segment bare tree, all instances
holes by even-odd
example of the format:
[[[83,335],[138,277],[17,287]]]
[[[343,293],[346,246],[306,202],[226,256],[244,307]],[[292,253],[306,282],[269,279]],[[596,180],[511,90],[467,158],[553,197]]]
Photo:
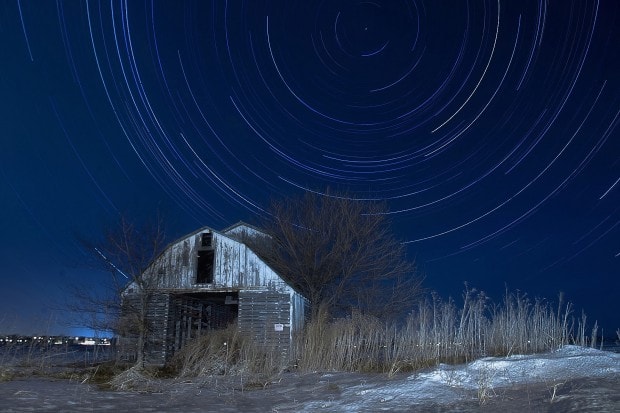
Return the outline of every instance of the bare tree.
[[[159,215],[154,220],[139,224],[129,221],[125,216],[121,216],[116,224],[105,229],[100,237],[82,237],[81,242],[89,255],[97,262],[99,267],[110,272],[109,282],[105,291],[99,294],[75,287],[72,309],[101,329],[111,330],[125,338],[130,337],[135,344],[136,358],[136,367],[144,366],[145,346],[150,327],[148,312],[153,293],[159,279],[156,269],[149,267],[164,248],[166,239],[163,221]]]
[[[290,283],[310,300],[314,317],[322,309],[335,315],[355,309],[381,317],[397,317],[410,310],[410,305],[421,292],[421,278],[416,273],[414,264],[407,259],[405,247],[394,235],[386,215],[387,209],[384,203],[356,200],[341,194],[329,194],[322,196],[308,191],[303,197],[288,198],[272,202],[269,218],[262,225],[271,238],[270,243],[262,239],[249,242],[255,251]]]

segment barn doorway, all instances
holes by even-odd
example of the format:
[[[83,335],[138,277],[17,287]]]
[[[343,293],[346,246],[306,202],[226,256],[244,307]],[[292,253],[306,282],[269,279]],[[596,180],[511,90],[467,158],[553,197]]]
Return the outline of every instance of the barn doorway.
[[[208,333],[209,331],[223,329],[232,323],[236,321],[239,312],[238,299],[238,292],[218,292],[183,294],[175,296],[172,301],[172,305],[174,348],[175,352],[192,339]]]
[[[196,283],[201,284],[209,284],[213,283],[214,259],[214,252],[213,248],[208,250],[202,250],[198,251],[197,262]]]

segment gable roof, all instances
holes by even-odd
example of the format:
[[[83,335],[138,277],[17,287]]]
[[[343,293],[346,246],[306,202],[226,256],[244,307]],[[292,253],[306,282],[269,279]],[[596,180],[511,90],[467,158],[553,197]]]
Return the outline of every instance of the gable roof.
[[[245,232],[250,235],[254,235],[258,234],[266,236],[269,235],[263,231],[261,228],[247,223],[243,221],[238,221],[238,222],[218,232],[226,235],[235,234],[242,233],[240,232]]]
[[[149,273],[154,273],[158,270],[162,257],[173,254],[172,249],[191,238],[199,236],[201,233],[210,232],[222,238],[244,246],[247,250],[246,251],[254,256],[257,263],[267,268],[285,285],[298,294],[302,295],[288,279],[276,271],[259,256],[250,245],[247,244],[247,237],[256,235],[260,237],[270,237],[266,233],[254,226],[241,221],[220,231],[216,230],[208,226],[204,226],[176,239],[161,250],[157,257],[152,260],[142,274]],[[135,280],[131,280],[123,289],[125,291],[134,284]],[[194,242],[200,242],[196,238]],[[180,276],[184,279],[186,277]]]

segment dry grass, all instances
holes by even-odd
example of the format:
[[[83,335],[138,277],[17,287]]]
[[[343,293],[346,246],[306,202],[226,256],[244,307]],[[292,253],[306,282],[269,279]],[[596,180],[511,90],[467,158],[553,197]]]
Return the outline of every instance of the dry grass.
[[[78,348],[69,344],[54,344],[44,340],[32,340],[28,342],[4,342],[0,347],[0,382],[9,381],[19,378],[37,376],[64,379],[101,384],[107,382],[113,377],[127,368],[116,363],[113,352],[111,348],[100,348],[96,346],[89,348]]]
[[[151,391],[159,390],[161,387],[155,377],[150,370],[138,366],[134,366],[113,376],[106,384],[113,390],[124,391],[130,390]]]
[[[307,325],[303,333],[298,335],[295,344],[298,368],[302,371],[346,371],[395,373],[401,371],[412,371],[442,363],[456,363],[470,361],[483,356],[505,356],[516,353],[527,354],[554,350],[566,344],[588,345],[596,343],[596,324],[591,339],[585,336],[585,316],[577,323],[577,334],[574,334],[574,321],[571,316],[571,303],[564,305],[560,296],[560,303],[556,306],[543,300],[532,300],[522,293],[506,293],[501,304],[493,304],[485,294],[472,289],[466,289],[463,294],[462,306],[458,307],[453,300],[444,301],[434,294],[426,300],[419,303],[403,325],[386,324],[373,317],[356,313],[345,319],[338,319],[330,322],[321,315]]]
[[[518,353],[525,354],[550,351],[567,344],[590,345],[595,344],[596,324],[591,339],[586,336],[586,319],[584,315],[576,324],[572,316],[572,304],[563,304],[561,295],[558,304],[554,305],[544,300],[532,300],[525,294],[518,292],[505,294],[501,303],[495,304],[482,292],[466,288],[459,307],[454,300],[443,300],[435,294],[420,302],[402,324],[386,323],[377,318],[356,312],[346,318],[330,320],[324,312],[318,311],[318,315],[295,337],[293,347],[294,367],[302,372],[329,371],[380,372],[392,375],[398,372],[413,371],[443,363],[458,363],[471,361],[484,356],[505,356]],[[238,332],[236,324],[227,329],[210,333],[191,342],[175,356],[174,362],[178,377],[201,377],[223,375],[236,375],[257,383],[265,383],[287,368],[277,351],[258,347]]]
[[[223,375],[238,376],[242,387],[263,387],[269,383],[286,368],[286,361],[282,357],[280,350],[259,346],[238,332],[237,324],[231,324],[228,328],[211,332],[195,339],[182,348],[173,358],[171,367],[179,378],[192,377],[210,377]]]

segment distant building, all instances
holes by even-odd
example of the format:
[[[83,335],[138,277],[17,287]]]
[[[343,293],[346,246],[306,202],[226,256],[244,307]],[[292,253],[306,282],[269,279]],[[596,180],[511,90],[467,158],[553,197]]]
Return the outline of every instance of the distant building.
[[[285,358],[290,356],[293,333],[303,327],[307,304],[307,300],[289,285],[242,242],[247,236],[256,236],[261,234],[259,230],[243,222],[221,231],[204,227],[173,242],[154,261],[142,275],[149,289],[147,311],[149,330],[145,347],[145,361],[149,364],[162,365],[190,339],[225,327],[234,322],[240,332],[252,338],[257,344],[279,352]],[[131,282],[122,294],[125,308],[140,301],[141,293],[137,285]],[[128,335],[119,339],[119,344],[125,353],[135,345],[136,337]]]

